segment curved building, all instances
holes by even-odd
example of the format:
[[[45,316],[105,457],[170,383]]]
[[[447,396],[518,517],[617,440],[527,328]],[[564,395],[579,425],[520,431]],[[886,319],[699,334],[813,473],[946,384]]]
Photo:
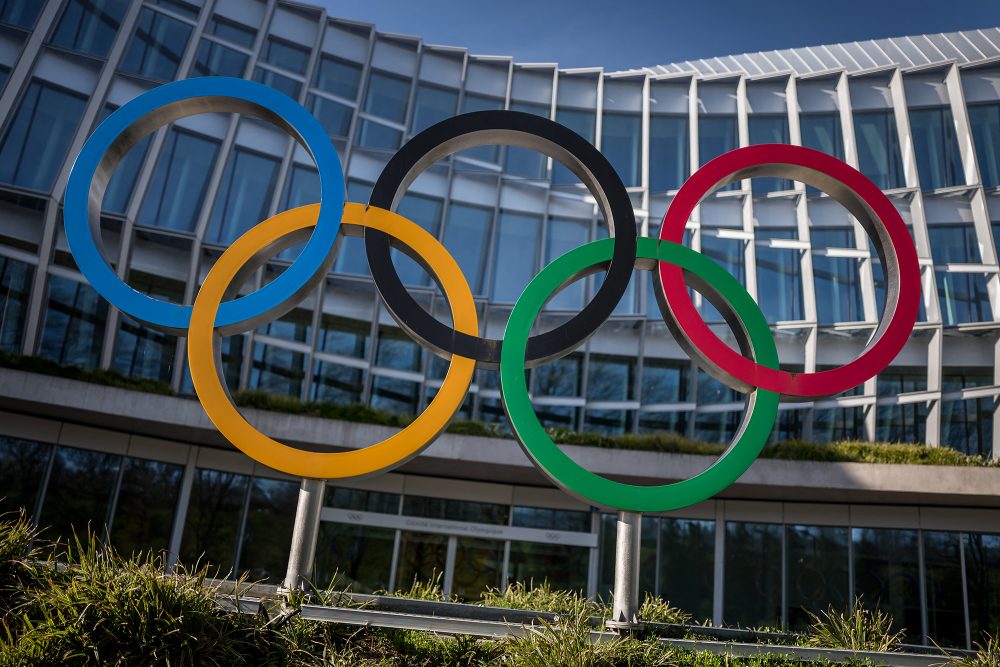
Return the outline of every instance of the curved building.
[[[387,159],[413,134],[459,112],[509,108],[553,118],[594,143],[610,160],[629,190],[641,234],[653,236],[676,188],[701,164],[730,149],[757,143],[793,143],[825,151],[858,168],[884,190],[909,226],[920,258],[923,292],[919,322],[905,349],[885,372],[844,396],[782,406],[773,439],[906,441],[996,459],[1000,298],[1000,28],[727,56],[617,72],[482,57],[331,17],[316,7],[273,0],[7,0],[0,5],[0,344],[0,492],[6,507],[24,506],[55,537],[90,524],[120,550],[160,549],[169,563],[203,558],[219,568],[279,580],[286,563],[298,481],[255,464],[222,440],[191,396],[184,340],[143,327],[101,299],[79,274],[65,244],[60,207],[72,160],[101,118],[142,92],[170,80],[205,75],[245,76],[299,99],[325,126],[345,165],[349,201],[364,202]],[[801,628],[807,610],[877,598],[913,642],[964,646],[1000,624],[1000,468],[762,460],[720,497],[684,511],[643,519],[642,587],[716,623]],[[317,554],[317,582],[339,569],[359,591],[399,588],[440,572],[447,593],[475,600],[485,587],[534,579],[602,596],[612,585],[612,516],[553,489],[508,437],[495,371],[480,371],[459,417],[496,425],[496,438],[445,434],[421,456],[384,477],[328,486]],[[308,156],[275,127],[236,115],[208,114],[184,119],[150,136],[128,153],[111,181],[103,206],[104,254],[130,286],[164,300],[189,304],[215,257],[246,229],[275,212],[318,200],[318,176]],[[830,197],[796,182],[761,178],[730,185],[701,204],[689,223],[687,242],[740,278],[772,324],[783,368],[808,372],[841,365],[857,356],[876,327],[884,295],[883,271],[861,227]],[[499,337],[515,299],[539,268],[572,247],[608,234],[592,197],[565,167],[527,149],[489,146],[465,150],[432,166],[410,186],[397,209],[439,237],[459,262],[474,290],[484,335]],[[412,341],[388,315],[371,281],[361,240],[345,239],[330,277],[286,317],[225,342],[223,353],[229,385],[304,402],[365,405],[404,415],[417,414],[440,385],[446,363]],[[638,273],[615,315],[577,352],[529,371],[534,405],[546,426],[612,435],[674,432],[707,442],[729,441],[744,411],[743,398],[698,370],[670,337],[657,314],[648,273]],[[708,465],[708,457],[630,450],[626,438],[615,448],[565,446],[574,458],[596,472],[643,484],[689,476]],[[266,432],[307,448],[354,448],[384,437],[395,427],[247,408],[250,420]],[[585,305],[601,276],[572,284],[548,304],[538,326],[549,329]],[[446,320],[447,308],[422,268],[400,255],[395,264],[420,304]],[[72,367],[112,370],[150,383],[124,383],[91,373],[74,380]],[[271,262],[256,279],[258,286],[289,265],[294,248]],[[730,337],[717,312],[706,303],[701,314]]]

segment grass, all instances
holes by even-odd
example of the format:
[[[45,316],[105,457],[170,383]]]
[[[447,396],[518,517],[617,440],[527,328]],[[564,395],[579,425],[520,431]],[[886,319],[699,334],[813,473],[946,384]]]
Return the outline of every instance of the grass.
[[[976,653],[968,656],[964,655],[951,658],[948,664],[957,667],[997,667],[1000,663],[1000,634],[986,635],[983,643],[973,642],[976,649]]]
[[[929,447],[919,444],[848,441],[821,443],[802,440],[791,440],[766,446],[759,457],[774,460],[994,467],[1000,467],[1000,461],[990,461],[977,456],[968,456],[947,447]],[[234,401],[241,407],[320,418],[401,428],[409,424],[413,417],[372,408],[362,404],[337,404],[305,401],[255,390],[243,390],[234,393]],[[674,433],[608,435],[560,429],[547,429],[556,444],[678,454],[718,456],[727,448],[725,444],[703,442]],[[0,367],[4,367],[127,389],[172,396],[173,392],[167,384],[150,380],[127,377],[113,370],[95,370],[57,364],[49,360],[0,351]],[[499,424],[489,424],[473,420],[452,420],[445,432],[465,436],[511,438]]]
[[[852,610],[838,611],[831,607],[818,615],[807,611],[812,621],[808,632],[804,637],[804,644],[818,647],[848,649],[859,651],[869,651],[888,652],[899,651],[904,631],[892,632],[893,618],[877,609],[866,609],[860,597],[855,600]]]

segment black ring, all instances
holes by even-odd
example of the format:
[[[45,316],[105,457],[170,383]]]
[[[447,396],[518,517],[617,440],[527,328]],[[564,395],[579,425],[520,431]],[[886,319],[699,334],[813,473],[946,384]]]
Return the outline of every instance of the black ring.
[[[616,240],[612,259],[608,266],[605,280],[589,304],[565,323],[548,332],[533,336],[527,341],[526,366],[533,366],[563,355],[588,339],[613,312],[627,289],[636,259],[636,224],[630,197],[618,174],[601,152],[584,138],[559,123],[529,113],[510,111],[479,111],[456,116],[429,127],[408,141],[388,162],[374,185],[370,205],[393,210],[410,184],[422,171],[442,158],[458,151],[483,145],[506,144],[535,150],[559,161],[579,177],[595,198],[608,224],[610,234]],[[392,262],[390,251],[391,238],[383,232],[365,228],[365,239],[367,257],[375,284],[390,313],[408,334],[437,353],[449,358],[452,353],[477,360],[484,368],[499,368],[501,341],[461,333],[440,322],[415,301],[403,284]]]

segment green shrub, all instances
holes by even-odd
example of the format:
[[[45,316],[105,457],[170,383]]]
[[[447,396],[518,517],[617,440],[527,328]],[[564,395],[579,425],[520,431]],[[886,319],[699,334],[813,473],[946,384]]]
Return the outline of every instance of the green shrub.
[[[678,608],[671,606],[668,601],[656,596],[646,593],[645,599],[640,607],[638,614],[641,621],[647,622],[686,625],[690,623],[693,615]]]
[[[893,618],[879,610],[865,608],[860,597],[855,600],[853,609],[845,612],[837,611],[832,607],[818,615],[808,612],[812,622],[802,641],[805,645],[828,648],[835,648],[862,651],[876,651],[883,652],[900,651],[899,645],[905,631],[892,632]]]
[[[972,655],[955,656],[950,659],[948,664],[958,667],[997,667],[1000,663],[1000,633],[992,636],[987,634],[985,637],[985,643],[973,642],[977,652]]]
[[[168,385],[158,381],[141,378],[128,377],[113,369],[88,369],[73,365],[62,365],[44,358],[16,354],[0,350],[0,367],[60,377],[103,385],[165,395],[170,395],[174,393]]]
[[[409,589],[403,590],[397,590],[393,592],[383,591],[378,591],[377,594],[386,595],[417,600],[438,601],[450,601],[443,591],[442,580],[443,573],[437,572],[432,572],[431,580],[421,580],[416,574]]]
[[[574,615],[585,613],[591,616],[606,616],[607,608],[583,596],[578,592],[553,589],[546,579],[539,584],[519,582],[509,584],[505,589],[493,588],[488,589],[482,598],[482,603],[487,606]]]

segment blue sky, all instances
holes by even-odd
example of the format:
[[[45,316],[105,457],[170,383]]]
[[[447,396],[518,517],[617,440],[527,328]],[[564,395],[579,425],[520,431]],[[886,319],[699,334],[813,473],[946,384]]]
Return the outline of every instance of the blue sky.
[[[508,0],[488,2],[483,0],[304,0],[311,4],[324,4],[331,15],[374,23],[380,31],[422,36],[428,43],[466,47],[474,54],[509,55],[522,62],[557,62],[564,67],[604,66],[609,71],[744,52],[983,27],[1000,26],[1000,0],[774,0],[618,0]]]

